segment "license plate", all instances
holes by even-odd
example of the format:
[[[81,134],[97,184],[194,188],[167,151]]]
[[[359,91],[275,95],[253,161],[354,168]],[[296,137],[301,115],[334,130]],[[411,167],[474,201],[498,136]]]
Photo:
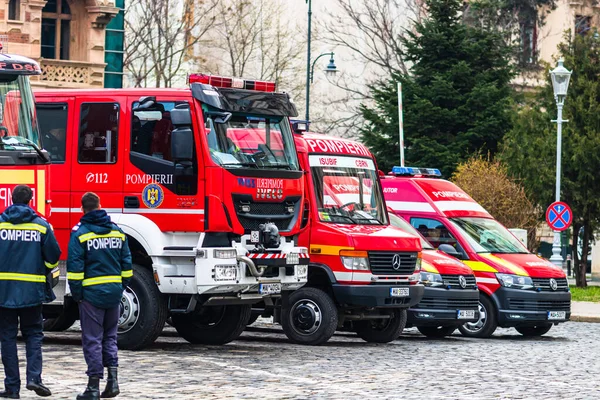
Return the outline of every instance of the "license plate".
[[[457,319],[474,319],[475,317],[475,310],[458,310],[457,315]]]
[[[281,283],[267,283],[263,284],[259,284],[259,293],[265,295],[277,294],[281,293]]]
[[[566,312],[564,311],[551,311],[549,312],[548,313],[548,320],[562,320],[566,319]]]
[[[393,297],[405,297],[409,296],[409,288],[390,288],[390,296]]]

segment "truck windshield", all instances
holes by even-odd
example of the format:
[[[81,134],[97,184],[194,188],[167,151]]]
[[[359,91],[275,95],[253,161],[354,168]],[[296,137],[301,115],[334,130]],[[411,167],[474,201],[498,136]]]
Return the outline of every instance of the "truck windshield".
[[[262,169],[276,169],[299,170],[294,142],[287,118],[272,116],[249,115],[236,113],[225,123],[219,121],[220,116],[212,116],[209,110],[205,110],[205,125],[211,156],[214,161],[226,168],[237,168],[246,167]]]
[[[41,148],[40,138],[37,123],[33,93],[31,89],[28,76],[15,76],[9,75],[0,77],[0,149],[5,150],[13,150],[17,151],[30,150],[34,146]]]
[[[406,232],[414,235],[419,237],[421,241],[422,248],[425,250],[435,250],[435,248],[428,242],[425,239],[414,227],[401,217],[398,216],[390,212],[389,214],[390,220],[390,224],[395,227],[399,228]]]
[[[525,246],[503,226],[495,220],[486,218],[476,218],[455,218],[451,219],[452,224],[460,231],[477,253],[501,253],[524,254],[529,253]]]
[[[368,159],[340,156],[322,156],[310,155],[309,160],[313,181],[316,200],[320,220],[324,222],[350,224],[387,225],[387,220],[381,187],[379,183],[373,161]]]

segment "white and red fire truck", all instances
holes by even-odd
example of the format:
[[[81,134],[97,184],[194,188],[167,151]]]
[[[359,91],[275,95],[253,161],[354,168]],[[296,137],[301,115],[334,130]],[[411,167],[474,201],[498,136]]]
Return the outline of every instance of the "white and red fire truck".
[[[299,244],[310,248],[310,263],[307,285],[291,294],[280,313],[272,308],[254,309],[254,316],[274,314],[275,321],[280,322],[288,338],[297,344],[321,344],[329,340],[336,330],[353,330],[365,341],[384,343],[397,339],[405,328],[408,307],[417,304],[422,297],[424,288],[419,282],[421,259],[421,246],[419,238],[390,225],[374,157],[363,145],[354,141],[312,133],[300,134],[301,121],[295,121],[296,143],[301,167],[305,172],[305,185],[308,205],[304,219],[305,229],[300,233]]]
[[[194,74],[190,76],[190,89],[74,90],[41,91],[35,94],[42,133],[65,139],[54,143],[52,172],[56,178],[51,187],[53,202],[51,219],[62,247],[66,249],[71,229],[81,217],[80,198],[84,192],[93,191],[100,195],[102,206],[127,234],[134,261],[134,278],[123,297],[118,342],[122,348],[134,349],[146,346],[157,338],[169,316],[180,335],[191,343],[223,344],[239,337],[250,317],[251,304],[261,301],[274,305],[305,284],[307,277],[308,251],[295,245],[295,235],[299,232],[304,203],[304,183],[288,119],[297,113],[287,94],[276,92],[273,83]],[[77,316],[67,291],[57,313],[48,322],[48,329],[65,329]],[[255,129],[264,132],[258,141],[233,144],[232,135],[251,134]]]

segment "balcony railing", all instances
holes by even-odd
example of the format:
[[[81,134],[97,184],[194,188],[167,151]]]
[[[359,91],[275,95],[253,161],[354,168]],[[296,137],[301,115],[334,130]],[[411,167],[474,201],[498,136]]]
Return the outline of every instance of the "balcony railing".
[[[40,66],[43,73],[34,84],[36,86],[41,86],[49,88],[80,88],[103,87],[105,63],[98,64],[86,62],[66,60],[40,59]]]

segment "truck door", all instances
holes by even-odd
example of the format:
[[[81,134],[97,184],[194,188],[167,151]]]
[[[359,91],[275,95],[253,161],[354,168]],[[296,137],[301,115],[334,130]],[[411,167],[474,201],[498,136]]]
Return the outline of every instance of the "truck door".
[[[50,220],[54,228],[59,244],[67,246],[72,226],[70,222],[69,213],[70,209],[71,173],[73,155],[71,143],[74,139],[76,128],[73,116],[75,109],[75,97],[43,97],[39,96],[36,100],[36,107],[39,129],[42,139],[43,148],[48,151],[52,164],[50,169],[51,173],[50,182],[51,216]]]
[[[71,225],[75,225],[79,220],[82,214],[80,210],[82,195],[87,192],[95,192],[100,196],[102,208],[111,213],[121,213],[123,208],[123,170],[125,126],[124,109],[117,99],[97,97],[93,99],[83,97],[75,100],[75,119],[73,128],[71,186],[71,197],[70,201],[71,215]]]

